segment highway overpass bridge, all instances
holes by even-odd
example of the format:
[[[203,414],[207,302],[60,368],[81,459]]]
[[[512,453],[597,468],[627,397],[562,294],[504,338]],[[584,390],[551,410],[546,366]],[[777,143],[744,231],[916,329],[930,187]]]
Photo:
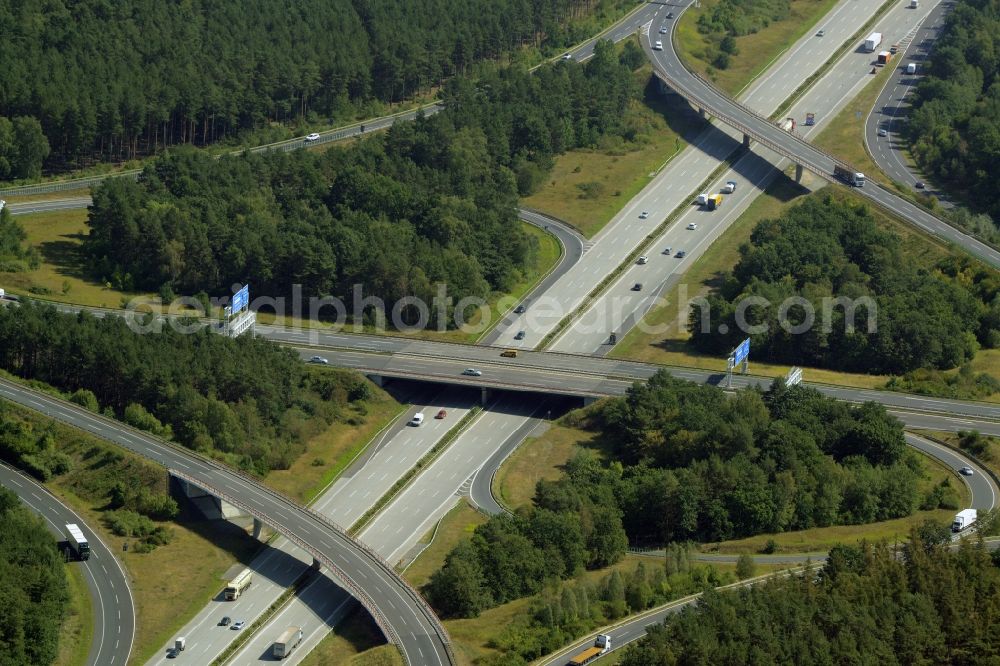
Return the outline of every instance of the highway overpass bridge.
[[[649,26],[663,24],[665,13],[672,8],[665,5],[643,30],[642,43],[656,75],[667,85],[704,113],[709,114],[742,133],[744,145],[749,146],[753,140],[796,164],[798,176],[803,167],[832,182],[840,182],[833,176],[836,165],[856,172],[852,167],[815,147],[798,136],[782,129],[769,120],[725,94],[712,84],[684,66],[675,48],[674,35],[677,20],[670,21],[670,39],[649,35]],[[958,246],[992,266],[1000,269],[1000,251],[966,234],[933,215],[923,208],[869,180],[863,187],[855,188],[856,192],[881,208],[932,235]],[[652,39],[661,39],[664,50],[654,50],[651,43]]]
[[[177,478],[206,490],[273,528],[312,556],[315,564],[326,566],[331,573],[370,613],[388,640],[399,648],[406,662],[415,666],[455,664],[455,659],[447,633],[423,598],[381,558],[324,517],[267,487],[255,478],[240,473],[218,462],[63,400],[0,378],[0,397],[107,440],[163,465]]]

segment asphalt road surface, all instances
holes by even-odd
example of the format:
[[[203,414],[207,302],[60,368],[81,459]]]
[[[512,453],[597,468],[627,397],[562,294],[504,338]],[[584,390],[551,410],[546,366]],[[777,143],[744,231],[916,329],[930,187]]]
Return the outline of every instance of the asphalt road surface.
[[[260,517],[304,548],[311,547],[315,553],[369,610],[389,637],[395,636],[407,662],[411,664],[452,664],[452,657],[446,635],[430,609],[414,591],[381,560],[320,516],[271,491],[255,480],[237,473],[217,463],[64,401],[23,387],[7,380],[0,380],[0,396],[136,452],[166,467],[176,475],[186,476],[247,512]]]
[[[93,615],[92,640],[86,663],[93,666],[124,666],[129,659],[135,633],[135,610],[128,578],[116,557],[85,521],[35,480],[3,463],[0,463],[0,484],[17,494],[25,505],[44,519],[47,526],[59,541],[66,541],[65,524],[76,523],[84,533],[91,548],[91,555],[87,561],[71,562],[69,566],[80,567],[87,583]]]
[[[882,170],[895,182],[904,184],[917,191],[915,184],[924,180],[909,162],[906,152],[906,142],[900,136],[905,127],[906,115],[909,105],[908,96],[919,81],[931,50],[943,27],[946,14],[953,8],[955,3],[950,1],[941,2],[934,6],[910,39],[900,45],[900,50],[891,62],[892,71],[866,120],[864,138],[870,154]],[[916,74],[907,74],[906,69],[911,62],[917,66]],[[944,203],[943,194],[937,191],[923,190],[936,196]],[[885,131],[887,136],[879,137],[879,131]]]
[[[745,106],[731,99],[685,68],[673,47],[672,40],[663,40],[664,49],[656,52],[647,41],[644,45],[658,75],[693,104],[705,109],[736,129],[749,135],[767,147],[803,165],[821,176],[833,180],[835,160],[802,139],[785,131]],[[958,246],[994,267],[1000,267],[1000,252],[961,232],[914,204],[869,181],[865,186],[857,189],[857,193],[928,233]]]

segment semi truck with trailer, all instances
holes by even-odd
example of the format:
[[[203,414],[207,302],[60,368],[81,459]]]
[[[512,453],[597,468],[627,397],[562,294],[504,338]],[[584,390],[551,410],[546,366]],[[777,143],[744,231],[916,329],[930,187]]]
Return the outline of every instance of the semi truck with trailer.
[[[977,518],[977,509],[966,509],[961,511],[956,515],[951,527],[953,533],[957,533],[966,530],[974,524]]]
[[[717,209],[720,207],[723,200],[723,196],[719,193],[715,193],[708,196],[706,205],[708,210],[712,211]]]
[[[303,637],[303,632],[301,627],[288,627],[278,638],[273,644],[272,649],[272,654],[275,659],[283,659],[291,653],[294,648],[298,646]]]
[[[236,577],[231,580],[225,589],[225,599],[229,601],[234,601],[252,584],[252,571],[248,568],[244,568]]]
[[[90,552],[89,542],[77,524],[66,524],[67,542],[74,558],[81,560],[89,560]]]
[[[593,646],[579,653],[570,659],[569,666],[582,666],[591,662],[610,651],[611,647],[611,638],[609,635],[599,634],[596,638]]]
[[[864,187],[865,179],[864,173],[852,171],[836,164],[834,171],[834,176],[839,178],[851,185],[857,187]]]
[[[875,52],[875,51],[881,43],[882,39],[882,34],[878,32],[873,32],[865,39],[864,46],[864,50],[868,52]]]

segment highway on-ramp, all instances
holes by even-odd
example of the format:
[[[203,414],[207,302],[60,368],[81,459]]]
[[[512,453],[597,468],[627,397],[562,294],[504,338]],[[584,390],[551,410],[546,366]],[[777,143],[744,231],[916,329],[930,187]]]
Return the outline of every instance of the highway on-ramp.
[[[955,2],[943,1],[934,7],[909,40],[900,44],[900,49],[890,66],[892,70],[871,111],[866,120],[864,130],[864,141],[871,156],[885,174],[895,182],[917,190],[916,183],[922,180],[910,164],[906,152],[906,141],[902,137],[909,105],[908,96],[918,82],[934,44],[943,28],[947,12],[953,8]],[[908,64],[915,64],[917,71],[911,75],[906,71]],[[929,192],[939,197],[941,203],[947,205],[940,192]],[[879,136],[879,131],[884,131],[888,136]]]
[[[429,607],[416,592],[376,555],[348,537],[337,526],[251,478],[240,474],[220,464],[57,398],[24,387],[16,383],[0,379],[0,397],[29,408],[129,449],[164,466],[177,476],[187,479],[267,523],[315,557],[368,609],[388,639],[399,647],[407,663],[417,665],[453,664],[454,660],[447,634]]]
[[[770,149],[804,166],[822,177],[833,180],[834,167],[840,163],[832,157],[791,133],[785,131],[764,117],[726,95],[685,67],[674,47],[672,30],[669,39],[663,39],[663,50],[653,50],[650,44],[644,41],[644,46],[658,76],[693,104],[701,108]],[[949,225],[917,205],[869,181],[864,187],[857,188],[857,192],[877,205],[934,236],[955,244],[994,267],[1000,268],[1000,251],[993,248]]]
[[[133,643],[135,630],[135,612],[130,585],[123,568],[109,548],[87,524],[83,519],[35,480],[4,463],[0,463],[0,484],[17,494],[23,503],[41,517],[59,541],[66,541],[65,524],[75,523],[83,530],[91,549],[90,559],[79,562],[71,562],[70,566],[81,567],[88,587],[93,614],[92,639],[86,662],[89,666],[124,666],[128,661]]]

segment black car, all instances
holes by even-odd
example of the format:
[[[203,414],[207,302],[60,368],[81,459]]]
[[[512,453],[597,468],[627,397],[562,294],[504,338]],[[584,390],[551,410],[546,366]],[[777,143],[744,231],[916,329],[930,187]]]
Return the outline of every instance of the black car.
[[[674,17],[674,16],[672,12],[668,12],[667,16],[666,14],[666,19],[673,19]]]
[[[926,184],[922,181],[917,181],[914,186],[918,189],[924,189]]]
[[[642,283],[635,283],[632,288],[633,291],[641,291],[643,287]]]
[[[523,304],[521,304],[516,307],[514,311],[517,314],[521,314],[525,312],[527,307]]]
[[[682,250],[680,250],[674,255],[678,258],[684,258],[686,255],[686,251]]]
[[[219,623],[219,626],[228,626],[231,622],[231,618],[228,616],[224,616]]]
[[[524,330],[520,330],[514,337],[515,340],[522,340],[524,339],[526,334]]]

